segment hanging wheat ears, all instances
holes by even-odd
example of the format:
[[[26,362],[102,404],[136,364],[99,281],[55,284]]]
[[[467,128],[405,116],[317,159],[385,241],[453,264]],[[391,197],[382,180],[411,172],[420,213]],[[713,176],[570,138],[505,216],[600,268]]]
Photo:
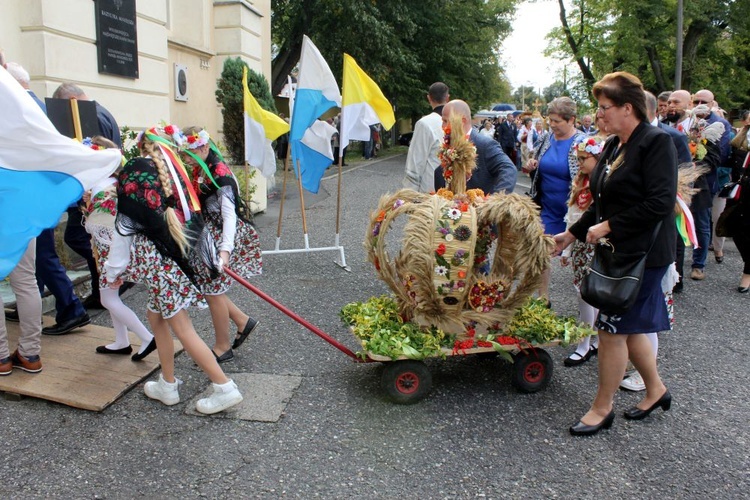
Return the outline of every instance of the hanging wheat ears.
[[[479,327],[496,329],[506,324],[540,283],[542,272],[549,266],[549,256],[554,246],[552,239],[544,234],[535,204],[528,198],[513,194],[494,194],[486,197],[481,190],[466,190],[466,184],[476,166],[476,149],[463,132],[460,116],[452,115],[439,153],[448,187],[430,195],[406,189],[382,197],[376,210],[372,212],[365,243],[369,260],[373,263],[380,278],[386,282],[396,296],[402,316],[424,326],[435,326],[445,331],[457,333],[459,339],[469,336],[461,333]],[[394,221],[401,215],[407,216],[398,251],[394,257],[389,253],[386,240]],[[493,258],[490,251],[494,241],[497,245]]]

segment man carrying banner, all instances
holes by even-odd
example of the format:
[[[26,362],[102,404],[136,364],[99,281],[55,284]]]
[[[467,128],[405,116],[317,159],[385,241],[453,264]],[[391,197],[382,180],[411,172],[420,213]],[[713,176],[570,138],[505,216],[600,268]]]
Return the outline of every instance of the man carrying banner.
[[[21,326],[21,336],[17,350],[10,356],[4,318],[0,319],[0,374],[7,375],[15,368],[34,373],[41,371],[39,334],[40,330],[41,302],[34,275],[35,238],[44,229],[54,227],[65,208],[95,183],[107,177],[121,163],[120,151],[96,152],[58,133],[39,106],[5,69],[0,68],[0,128],[4,131],[0,136],[0,218],[3,222],[0,226],[0,280],[10,275],[12,288],[16,294]],[[44,200],[44,203],[31,203],[30,200]]]

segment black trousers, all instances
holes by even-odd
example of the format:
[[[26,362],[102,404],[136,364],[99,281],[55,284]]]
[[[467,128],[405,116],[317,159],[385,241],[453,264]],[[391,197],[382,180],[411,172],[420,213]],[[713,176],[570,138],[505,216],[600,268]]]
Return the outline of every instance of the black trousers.
[[[68,219],[64,235],[64,241],[72,250],[85,259],[91,275],[91,284],[92,296],[97,299],[99,298],[99,274],[96,261],[93,255],[91,241],[91,237],[86,231],[83,225],[83,213],[76,207],[67,209]]]

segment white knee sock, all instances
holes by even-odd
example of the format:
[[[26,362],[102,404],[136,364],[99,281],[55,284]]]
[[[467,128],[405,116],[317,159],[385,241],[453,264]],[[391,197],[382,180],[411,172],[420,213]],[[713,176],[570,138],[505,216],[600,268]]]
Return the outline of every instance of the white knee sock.
[[[652,332],[654,333],[649,333],[645,334],[651,343],[654,352],[654,356],[656,357],[658,353],[658,336],[656,332]]]
[[[101,304],[108,309],[112,318],[116,336],[115,343],[106,346],[111,349],[117,349],[126,347],[130,344],[128,334],[128,330],[132,331],[138,336],[141,341],[141,346],[140,353],[150,343],[153,336],[139,319],[135,313],[124,304],[119,296],[118,290],[107,288],[101,290]]]
[[[578,296],[579,306],[579,318],[580,322],[593,327],[598,313],[598,310],[584,301],[579,294]],[[595,337],[588,336],[579,343],[576,350],[577,353],[582,356],[586,354],[591,346],[596,347],[598,346],[598,337],[594,336]]]

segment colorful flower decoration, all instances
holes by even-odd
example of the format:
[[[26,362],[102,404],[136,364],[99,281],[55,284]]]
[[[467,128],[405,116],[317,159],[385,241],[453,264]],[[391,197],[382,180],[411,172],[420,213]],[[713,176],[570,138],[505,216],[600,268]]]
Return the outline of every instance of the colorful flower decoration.
[[[598,157],[601,153],[603,149],[605,141],[601,138],[597,137],[591,137],[577,144],[577,151],[583,153],[585,152]]]
[[[496,282],[489,284],[479,280],[472,288],[469,293],[469,302],[472,308],[479,312],[488,312],[498,304],[503,299],[505,288],[502,283]]]
[[[466,241],[470,239],[472,232],[470,228],[466,225],[459,225],[454,231],[454,235],[457,240],[462,241]]]
[[[207,131],[203,130],[199,132],[190,134],[184,137],[187,143],[186,149],[192,149],[190,150],[199,148],[209,143],[210,137]]]
[[[448,217],[453,220],[457,220],[461,219],[462,213],[459,209],[455,208],[450,208],[447,213]]]
[[[90,148],[93,150],[97,151],[106,149],[106,148],[100,145],[93,143],[92,139],[91,137],[87,137],[82,140],[82,145]]]

